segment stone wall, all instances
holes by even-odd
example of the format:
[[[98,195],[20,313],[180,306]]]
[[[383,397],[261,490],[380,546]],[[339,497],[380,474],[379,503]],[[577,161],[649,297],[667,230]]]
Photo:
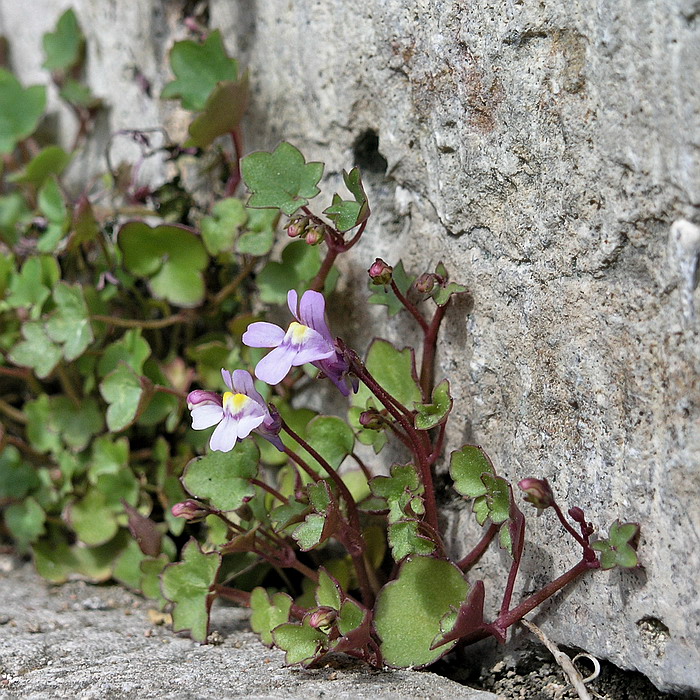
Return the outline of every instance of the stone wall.
[[[253,96],[245,137],[249,148],[271,148],[283,137],[301,148],[308,158],[326,161],[330,195],[343,167],[363,165],[375,214],[367,234],[345,265],[344,284],[355,300],[364,293],[365,269],[377,254],[419,272],[441,259],[472,290],[473,304],[457,303],[450,313],[439,345],[438,374],[450,377],[458,411],[448,448],[472,440],[486,447],[505,476],[547,476],[564,504],[583,506],[591,520],[605,527],[618,517],[642,523],[641,570],[592,574],[559,597],[535,619],[552,638],[645,673],[662,689],[700,688],[700,395],[696,282],[700,237],[700,165],[698,70],[700,63],[700,4],[695,0],[601,0],[540,3],[520,1],[334,0],[209,0],[209,26],[222,29],[230,50],[251,70]],[[165,123],[178,130],[178,112],[145,96],[134,80],[134,66],[152,81],[155,96],[168,78],[166,51],[174,37],[183,37],[182,2],[95,0],[0,1],[0,31],[12,38],[14,67],[25,82],[40,80],[40,35],[72,3],[89,38],[89,77],[95,91],[113,105],[104,131]],[[546,515],[530,529],[521,589],[532,590],[574,563],[577,552]],[[374,311],[369,329],[363,307],[347,305],[348,333],[361,347],[373,334],[405,338],[411,326]],[[472,527],[469,512],[454,505],[447,512],[456,552]],[[495,556],[477,572],[486,577],[498,562]]]

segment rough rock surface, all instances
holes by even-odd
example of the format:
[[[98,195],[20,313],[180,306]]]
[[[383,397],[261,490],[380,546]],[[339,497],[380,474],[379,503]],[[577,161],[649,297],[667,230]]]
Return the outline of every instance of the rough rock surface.
[[[699,124],[700,6],[696,0],[543,3],[483,0],[466,3],[422,0],[302,1],[209,0],[210,26],[222,28],[230,49],[250,68],[254,89],[246,140],[251,147],[271,147],[284,137],[327,165],[328,201],[343,166],[364,165],[375,215],[367,236],[346,265],[345,284],[355,300],[363,293],[366,266],[377,254],[419,272],[441,259],[472,291],[473,305],[457,304],[450,312],[440,344],[438,375],[449,375],[458,411],[448,448],[469,440],[485,446],[505,476],[547,476],[564,503],[581,507],[605,530],[616,517],[642,523],[641,571],[590,575],[547,607],[536,620],[555,641],[577,646],[648,675],[661,689],[700,688],[700,429],[697,268],[700,245],[700,162]],[[133,82],[134,65],[152,81],[155,95],[168,77],[164,54],[173,37],[184,35],[177,14],[186,3],[149,0],[135,4],[106,0],[37,0],[31,4],[0,0],[0,31],[13,38],[13,64],[25,81],[39,80],[39,38],[66,5],[74,5],[89,36],[89,75],[95,90],[114,105],[104,130],[178,122],[175,112],[148,99]],[[530,529],[521,587],[531,591],[575,563],[575,548],[545,516]],[[361,347],[373,334],[410,338],[411,327],[372,311],[373,326],[357,303],[347,307],[348,333]],[[453,506],[448,516],[456,551],[474,534],[469,511]],[[477,573],[488,577],[498,563],[496,556]]]
[[[9,700],[16,698],[168,698],[184,700],[203,698],[299,699],[320,698],[335,699],[374,698],[390,700],[438,699],[497,700],[495,694],[471,689],[431,673],[406,671],[377,672],[352,663],[309,670],[284,666],[284,653],[264,647],[249,629],[246,610],[229,607],[215,609],[212,626],[219,643],[204,645],[173,635],[170,630],[153,622],[158,619],[146,602],[115,586],[91,586],[78,582],[59,587],[48,586],[27,566],[0,571],[0,699]]]

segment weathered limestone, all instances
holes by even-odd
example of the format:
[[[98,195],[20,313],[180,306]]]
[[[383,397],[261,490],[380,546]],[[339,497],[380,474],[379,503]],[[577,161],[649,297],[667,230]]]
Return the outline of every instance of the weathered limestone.
[[[345,283],[356,299],[363,293],[366,267],[377,254],[419,272],[441,259],[473,292],[473,306],[458,302],[450,313],[440,345],[438,374],[450,377],[458,413],[448,447],[469,440],[485,446],[505,476],[546,476],[565,504],[581,506],[603,529],[617,517],[642,523],[641,571],[591,575],[555,600],[536,620],[551,637],[644,672],[662,689],[700,688],[700,546],[700,411],[697,278],[700,169],[698,70],[700,63],[700,6],[695,0],[540,3],[482,0],[467,3],[418,0],[298,2],[210,0],[210,25],[222,28],[230,49],[251,70],[253,93],[246,138],[250,147],[272,147],[282,137],[300,146],[308,158],[326,161],[330,195],[342,168],[353,165],[353,146],[376,133],[380,158],[358,148],[375,214],[367,235],[346,266]],[[155,95],[167,79],[166,52],[172,38],[184,32],[177,22],[178,3],[77,0],[73,4],[90,39],[89,74],[94,90],[113,104],[106,130],[178,122],[174,110],[147,98],[132,79],[134,64],[152,81]],[[13,62],[24,82],[39,81],[39,38],[69,2],[42,0],[26,5],[0,0],[0,31],[13,38]],[[532,590],[574,563],[576,552],[547,515],[531,527],[521,585]],[[349,333],[360,347],[374,334],[405,338],[411,325],[373,313],[374,325],[368,329],[364,310],[348,305]],[[466,533],[474,531],[468,511],[453,508],[449,517],[457,552]],[[499,557],[494,556],[477,574],[488,577]]]

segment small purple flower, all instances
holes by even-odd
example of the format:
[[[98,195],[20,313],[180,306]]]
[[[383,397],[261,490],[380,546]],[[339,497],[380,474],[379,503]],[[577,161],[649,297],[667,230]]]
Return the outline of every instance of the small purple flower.
[[[192,429],[201,430],[218,424],[210,439],[210,449],[225,452],[232,450],[238,439],[243,439],[255,431],[283,452],[283,445],[278,435],[280,428],[279,417],[273,416],[263,398],[255,388],[251,375],[246,370],[235,370],[232,374],[229,370],[221,369],[222,376],[230,391],[224,392],[223,397],[213,391],[195,390],[188,394],[187,403],[192,415]]]
[[[289,309],[296,320],[292,322],[286,332],[281,328],[268,322],[256,322],[251,324],[243,335],[242,342],[250,347],[268,347],[275,348],[256,365],[255,373],[258,378],[272,385],[278,384],[287,374],[291,367],[311,363],[336,384],[340,391],[347,396],[350,392],[346,377],[348,369],[348,363],[337,350],[325,318],[325,299],[321,293],[310,290],[305,292],[299,301],[295,290],[290,290],[287,297]]]

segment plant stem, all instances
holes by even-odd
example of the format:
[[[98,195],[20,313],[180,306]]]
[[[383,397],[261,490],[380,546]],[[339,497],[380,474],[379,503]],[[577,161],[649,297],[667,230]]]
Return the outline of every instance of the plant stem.
[[[393,278],[392,279],[390,285],[394,293],[402,304],[409,312],[419,324],[423,330],[424,334],[427,334],[429,330],[429,325],[428,323],[415,305],[407,299],[407,297],[401,292]]]
[[[80,407],[81,401],[80,395],[74,386],[66,370],[65,366],[61,362],[56,368],[56,373],[62,388],[64,392],[74,404],[76,407]]]
[[[491,524],[481,539],[469,554],[459,561],[457,565],[463,572],[467,572],[478,562],[485,552],[497,533],[499,529],[497,525]]]
[[[337,257],[342,250],[338,248],[331,242],[327,238],[327,249],[325,257],[318,272],[314,278],[309,288],[312,290],[319,292],[323,290],[327,278]]]
[[[288,504],[288,499],[284,496],[278,491],[266,483],[262,481],[255,478],[248,479],[251,484],[258,486],[273,496],[284,504]]]
[[[563,526],[582,547],[584,551],[584,556],[588,552],[594,552],[587,541],[578,533],[576,531],[567,520],[557,503],[555,501],[552,506],[556,513],[558,518]],[[595,553],[592,557],[596,558]]]
[[[29,422],[26,414],[0,398],[0,411],[16,422],[23,425]]]
[[[305,460],[304,460],[295,453],[293,452],[285,445],[283,450],[303,471],[308,474],[315,483],[321,480],[321,475],[308,465]]]
[[[186,394],[180,391],[166,386],[160,385],[153,385],[152,390],[156,392],[165,393],[172,395],[176,397],[181,400],[185,400]]]
[[[234,153],[234,155],[230,162],[231,172],[226,184],[225,193],[225,197],[232,197],[241,181],[240,161],[243,151],[241,129],[237,127],[230,132]]]
[[[251,272],[255,266],[256,262],[255,258],[252,258],[246,262],[236,277],[228,284],[219,291],[211,300],[214,305],[218,305],[229,296],[234,293]]]
[[[368,481],[373,477],[372,473],[362,459],[354,452],[350,456],[352,457],[360,468],[363,473],[365,477]]]
[[[248,607],[250,606],[250,601],[251,593],[220,584],[215,584],[213,588],[214,592],[221,597]]]
[[[434,382],[434,366],[437,338],[441,323],[443,319],[449,304],[449,300],[444,305],[438,306],[428,328],[424,329],[423,352],[421,361],[420,380],[420,385],[423,395],[424,401],[428,402],[431,399]]]
[[[179,313],[160,319],[147,320],[133,319],[124,319],[112,316],[92,315],[89,320],[106,323],[113,326],[129,328],[154,329],[161,329],[179,323],[189,321],[189,314]]]

